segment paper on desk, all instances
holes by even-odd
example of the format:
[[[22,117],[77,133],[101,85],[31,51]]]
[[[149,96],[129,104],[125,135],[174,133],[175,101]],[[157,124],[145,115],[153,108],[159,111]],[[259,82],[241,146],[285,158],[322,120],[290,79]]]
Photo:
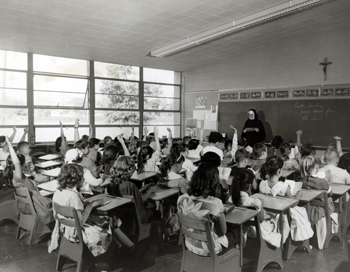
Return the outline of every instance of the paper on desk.
[[[231,168],[227,167],[218,167],[219,173],[219,179],[229,180],[228,179],[231,172]]]
[[[292,180],[285,180],[285,183],[289,185],[291,193],[291,194],[295,196],[301,189],[303,184],[302,182],[296,182]]]

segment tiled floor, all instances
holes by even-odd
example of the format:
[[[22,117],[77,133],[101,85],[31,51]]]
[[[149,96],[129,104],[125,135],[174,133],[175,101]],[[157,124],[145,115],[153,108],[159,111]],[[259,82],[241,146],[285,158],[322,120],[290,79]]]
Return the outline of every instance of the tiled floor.
[[[17,225],[9,221],[4,221],[0,223],[0,272],[47,272],[55,271],[57,252],[49,254],[47,251],[47,245],[48,237],[44,237],[43,241],[32,247],[25,244],[26,238],[19,242],[15,241],[15,236]],[[337,272],[350,271],[350,265],[347,261],[347,248],[346,241],[350,239],[350,229],[340,244],[336,239],[332,240],[328,249],[321,251],[313,248],[309,255],[305,251],[301,250],[294,253],[289,261],[284,262],[284,272],[304,271],[307,272],[328,272],[335,271]],[[118,265],[115,271],[130,272],[128,271],[160,272],[171,272],[180,270],[182,251],[181,247],[173,245],[167,244],[165,248],[166,253],[160,253],[157,247],[151,247],[142,256],[139,260],[131,260],[116,254],[116,258]],[[94,269],[88,270],[94,272],[107,270],[106,265],[100,264]],[[263,271],[280,271],[275,264],[271,264]],[[248,272],[252,271],[252,267],[248,265],[243,270],[243,272]],[[68,272],[75,271],[75,266],[64,270]]]

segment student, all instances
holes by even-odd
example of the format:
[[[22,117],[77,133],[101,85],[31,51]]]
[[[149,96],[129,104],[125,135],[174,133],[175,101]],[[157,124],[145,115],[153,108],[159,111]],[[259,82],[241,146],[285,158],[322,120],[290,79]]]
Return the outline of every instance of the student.
[[[207,152],[213,152],[218,154],[220,158],[221,162],[223,159],[223,151],[217,147],[223,140],[222,134],[221,134],[218,132],[211,132],[209,136],[209,145],[203,148],[202,153],[201,151],[202,156]]]
[[[30,193],[33,201],[34,207],[41,221],[46,224],[51,230],[53,226],[51,224],[54,220],[52,209],[52,204],[50,199],[42,196],[37,188],[37,184],[33,181],[28,178],[24,175],[25,161],[25,156],[21,154],[16,154],[13,148],[12,144],[6,136],[6,141],[10,152],[10,156],[9,156],[7,161],[7,165],[4,171],[4,177],[7,183],[11,180],[14,187],[26,187]],[[26,214],[30,214],[30,210],[28,204],[23,204],[19,203],[18,208],[21,212]]]
[[[343,154],[340,158],[338,163],[338,167],[345,170],[349,173],[350,173],[350,153],[345,153],[347,154]]]
[[[161,150],[163,155],[169,155],[171,150],[172,150],[173,143],[172,132],[170,128],[167,128],[167,129],[169,133],[169,137],[167,139],[163,139],[164,148]]]
[[[281,156],[280,151],[279,149],[281,145],[284,141],[282,137],[279,135],[275,135],[277,136],[274,136],[271,142],[271,146],[268,150],[268,157],[275,155],[280,156]]]
[[[198,141],[197,139],[191,139],[188,143],[188,158],[196,158],[200,159],[201,152],[203,148],[202,143],[202,141]]]
[[[61,136],[56,139],[55,144],[55,151],[60,154],[62,155],[63,160],[66,153],[70,148],[69,148],[67,140],[64,134],[63,126],[61,120],[60,122],[60,126]],[[74,127],[74,143],[78,141],[79,139],[79,134],[78,130],[79,124],[79,119],[76,119]]]
[[[179,197],[177,204],[178,212],[187,215],[192,215],[199,218],[206,217],[209,211],[209,217],[213,223],[214,227],[213,226],[212,237],[214,242],[214,246],[216,254],[220,253],[225,249],[230,249],[235,245],[235,241],[233,233],[227,229],[224,211],[224,207],[222,201],[220,200],[221,188],[219,185],[219,172],[216,166],[206,163],[202,163],[194,174],[190,183],[190,186],[187,193]],[[186,238],[185,242],[187,249],[196,254],[203,256],[209,256],[208,247],[205,242]]]
[[[164,160],[163,161],[159,168],[160,170],[160,174],[162,178],[160,182],[160,184],[164,185],[168,187],[175,187],[180,189],[182,193],[186,193],[188,188],[188,182],[185,178],[178,174],[183,167],[184,157],[180,155],[179,157],[177,153],[171,152],[168,157]]]
[[[332,182],[332,183],[345,184],[350,184],[350,174],[345,170],[338,167],[337,167],[339,160],[339,155],[338,151],[334,150],[327,150],[325,153],[324,158],[327,165],[321,169],[323,170],[321,171],[325,171],[329,170],[331,174]]]
[[[335,209],[332,197],[332,192],[331,188],[325,179],[318,178],[317,174],[319,167],[317,162],[315,158],[311,156],[306,156],[301,159],[300,169],[302,177],[299,181],[303,182],[303,188],[306,189],[324,190],[327,191],[328,197],[328,203],[329,213],[332,218],[337,217],[336,213],[332,215]],[[326,238],[326,230],[325,211],[323,207],[311,205],[310,210],[310,221],[311,225],[315,225],[318,239],[318,248],[323,249],[324,242]],[[317,199],[322,201],[322,199]]]
[[[129,138],[130,142],[128,146],[128,150],[130,154],[133,158],[137,159],[136,157],[138,152],[138,148],[137,143],[138,145],[138,139],[134,134],[134,127],[132,127],[132,129],[131,136]]]
[[[297,160],[293,158],[290,158],[291,152],[291,145],[288,143],[284,142],[280,147],[281,158],[283,159],[284,163],[283,168],[287,170],[292,170],[299,171],[299,164]]]
[[[264,144],[260,143],[256,143],[253,148],[253,158],[251,167],[254,171],[258,171],[261,167],[266,161],[267,155],[267,148]]]
[[[59,189],[54,193],[52,201],[57,204],[68,207],[72,207],[76,209],[80,223],[83,227],[82,229],[84,242],[93,255],[94,256],[98,256],[106,252],[112,241],[111,230],[109,225],[105,224],[98,226],[89,217],[93,208],[97,207],[103,204],[101,200],[97,200],[92,202],[84,201],[84,197],[81,195],[79,186],[84,180],[82,166],[75,164],[67,164],[62,167],[58,180],[59,184]],[[72,242],[78,241],[76,235],[72,235],[75,230],[73,227],[64,226],[63,230],[58,230],[58,224],[57,222],[55,228],[52,234],[51,241],[49,245],[49,254],[58,247],[59,231],[63,231],[63,236]],[[54,213],[56,216],[56,212],[54,209]]]
[[[89,153],[87,155],[90,159],[96,163],[96,165],[98,165],[101,159],[101,155],[98,150],[99,148],[100,139],[95,138],[91,138],[88,140],[89,148]]]
[[[244,149],[238,149],[235,154],[235,159],[236,163],[237,164],[232,167],[231,175],[235,175],[242,169],[249,169],[254,173],[253,169],[250,167],[251,163],[250,156],[249,158],[249,153]]]
[[[186,147],[191,139],[191,137],[190,136],[187,136],[183,137],[182,143],[185,144]]]
[[[141,216],[141,222],[145,223],[155,219],[160,219],[160,212],[152,208],[148,208],[145,206],[147,201],[150,197],[153,192],[155,192],[156,188],[155,186],[149,186],[146,192],[142,195],[138,188],[137,188],[135,184],[129,181],[130,177],[132,176],[136,169],[134,162],[132,158],[128,156],[120,156],[115,162],[113,166],[113,172],[111,176],[111,183],[108,188],[108,193],[115,196],[132,195],[134,198],[135,204],[135,208],[138,209],[139,213]]]
[[[288,184],[279,181],[283,165],[283,161],[280,157],[272,156],[267,159],[266,163],[263,164],[260,171],[263,179],[260,184],[259,189],[261,193],[271,195],[274,197],[277,196],[284,196],[288,198],[293,198]],[[302,241],[311,238],[314,234],[305,209],[304,207],[295,207],[290,209],[292,221],[291,224],[293,227],[291,231],[291,238],[296,241]],[[287,218],[284,219],[283,236],[283,243],[284,243],[289,234],[289,228]]]
[[[104,148],[105,148],[110,145],[113,145],[114,143],[111,137],[109,136],[105,136],[103,142],[104,140]]]
[[[87,141],[79,140],[74,144],[74,148],[78,150],[80,152],[81,156],[82,159],[80,163],[84,168],[88,169],[95,178],[98,178],[100,173],[100,171],[93,160],[89,157],[88,156],[89,152],[90,153],[89,143]]]
[[[9,149],[6,140],[6,136],[0,136],[0,165],[4,166],[6,165],[6,161],[9,155]],[[14,139],[17,132],[17,130],[15,126],[13,126],[13,132],[9,139],[10,142],[12,143]]]
[[[140,173],[145,171],[158,172],[158,168],[157,163],[160,159],[161,153],[160,149],[160,145],[158,135],[158,130],[156,125],[154,128],[154,132],[156,147],[155,151],[149,146],[142,147],[139,152],[138,157],[137,172]]]
[[[186,171],[186,178],[189,182],[190,181],[193,175],[193,174],[198,168],[196,165],[195,167],[193,163],[191,160],[187,159],[188,155],[188,148],[182,143],[178,143],[180,144],[177,144],[175,149],[174,151],[179,159],[180,159],[181,156],[183,161],[182,165],[182,169],[185,169]]]
[[[342,155],[341,138],[338,136],[334,136],[333,138],[335,139],[336,143],[331,143],[329,144],[325,153],[329,151],[336,150],[338,153],[340,158]],[[325,161],[325,157],[324,159],[325,154],[323,154],[320,159],[322,164],[328,164]]]

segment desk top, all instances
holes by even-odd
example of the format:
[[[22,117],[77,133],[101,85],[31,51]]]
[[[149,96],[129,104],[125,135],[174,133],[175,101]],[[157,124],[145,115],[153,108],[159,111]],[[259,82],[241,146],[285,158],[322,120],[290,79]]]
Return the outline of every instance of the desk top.
[[[195,163],[198,162],[202,159],[198,158],[187,157],[187,159],[191,160],[193,162],[191,163]]]
[[[44,162],[35,164],[36,167],[45,169],[48,168],[55,166],[58,166],[62,164],[62,162],[56,161],[48,161]]]
[[[110,201],[108,204],[98,207],[97,208],[98,211],[108,211],[125,204],[131,202],[131,199],[120,197],[113,196],[104,194],[99,194],[92,197],[86,199],[87,201],[102,200],[104,204],[105,203],[108,201]]]
[[[157,186],[156,192],[152,193],[150,197],[151,199],[155,201],[159,201],[166,198],[179,193],[179,191],[178,189],[166,188],[162,188]]]
[[[263,204],[264,209],[269,210],[269,211],[278,213],[283,212],[292,206],[296,205],[299,201],[298,199],[290,198],[283,197],[279,196],[274,197],[270,195],[267,195],[259,193],[257,194],[251,195],[250,197],[255,199],[258,198],[263,199],[264,203]]]
[[[59,159],[63,156],[60,154],[49,154],[45,155],[37,158],[40,160],[44,160],[48,161],[58,159]]]
[[[145,180],[149,178],[153,177],[157,175],[157,173],[153,172],[143,172],[139,174],[136,173],[138,172],[134,172],[130,179],[132,180],[141,181]]]
[[[323,191],[319,190],[313,190],[305,189],[301,189],[297,194],[296,196],[299,200],[301,202],[310,202],[323,193]]]
[[[238,207],[236,206],[234,210],[227,214],[226,215],[226,222],[232,224],[239,225],[243,224],[259,214],[259,211],[242,207]]]
[[[341,184],[332,184],[330,185],[332,190],[332,191],[334,195],[340,196],[344,194],[348,191],[350,190],[350,186],[349,185]]]
[[[57,176],[58,178],[60,171],[61,173],[61,168],[55,168],[53,169],[48,170],[44,170],[40,173],[43,175],[56,178]]]
[[[55,192],[58,188],[58,180],[53,180],[43,183],[39,184],[37,187],[43,190],[50,192]]]

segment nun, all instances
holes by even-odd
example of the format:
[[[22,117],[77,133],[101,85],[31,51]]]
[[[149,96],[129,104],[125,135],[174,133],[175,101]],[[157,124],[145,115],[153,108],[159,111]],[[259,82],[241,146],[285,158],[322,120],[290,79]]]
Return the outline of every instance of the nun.
[[[248,112],[248,119],[245,123],[242,131],[241,138],[244,138],[249,146],[253,147],[255,143],[259,143],[264,141],[266,137],[265,130],[262,122],[258,119],[258,115],[254,109],[250,109]]]

